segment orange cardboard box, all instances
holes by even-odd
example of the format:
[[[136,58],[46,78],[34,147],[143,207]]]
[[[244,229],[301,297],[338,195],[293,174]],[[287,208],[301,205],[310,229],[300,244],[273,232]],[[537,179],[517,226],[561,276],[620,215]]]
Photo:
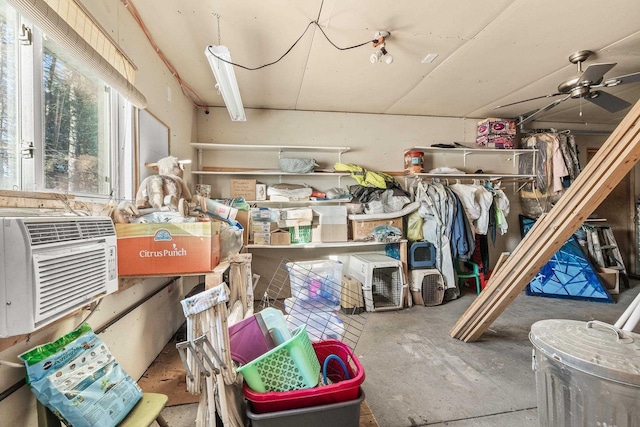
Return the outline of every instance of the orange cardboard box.
[[[116,224],[118,265],[118,275],[123,276],[175,275],[211,272],[218,264],[220,259],[220,222],[194,222],[192,223],[152,223],[130,224]]]

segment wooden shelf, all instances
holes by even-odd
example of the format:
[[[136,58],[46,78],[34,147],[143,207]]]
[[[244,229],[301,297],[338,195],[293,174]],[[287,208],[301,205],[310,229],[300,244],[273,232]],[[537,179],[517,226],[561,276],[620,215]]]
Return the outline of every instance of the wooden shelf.
[[[407,243],[406,238],[397,242],[387,242],[365,241],[330,242],[320,243],[305,243],[285,245],[258,245],[250,244],[244,246],[248,249],[298,249],[302,248],[304,249],[327,248],[353,247],[368,246],[377,246],[391,244],[396,244]]]
[[[245,200],[245,202],[249,204],[270,205],[321,205],[323,204],[332,205],[351,202],[353,198],[340,198],[342,199],[302,200],[281,201],[273,200]]]
[[[406,175],[407,178],[413,177],[428,178],[459,180],[473,180],[477,179],[482,180],[519,180],[521,179],[526,180],[535,178],[535,175],[531,174],[505,174],[495,173],[473,174],[445,174],[423,173],[418,173],[416,174]]]
[[[488,155],[499,156],[511,163],[512,170],[517,167],[517,160],[519,156],[528,154],[533,156],[533,163],[535,166],[536,160],[536,150],[528,149],[506,149],[484,148],[469,148],[465,147],[453,148],[413,146],[404,151],[423,151],[425,155],[436,154],[446,154],[462,156],[464,165],[466,166],[467,156],[474,155]],[[473,180],[477,179],[494,181],[499,180],[529,180],[536,177],[535,173],[528,174],[510,173],[494,172],[472,173],[432,173],[426,172],[406,175],[406,177],[435,178],[442,179],[465,180]]]
[[[469,155],[483,154],[486,155],[507,155],[511,154],[515,155],[530,154],[535,154],[536,150],[528,149],[506,149],[484,148],[468,148],[464,147],[456,148],[449,148],[424,146],[415,146],[404,150],[407,151],[415,150],[420,151],[438,153],[445,153]]]
[[[252,151],[268,151],[291,152],[324,152],[345,153],[349,151],[351,147],[308,146],[292,146],[282,145],[278,146],[274,145],[246,144],[230,144],[208,143],[191,143],[192,147],[199,150],[234,150],[243,151],[247,150]]]
[[[306,176],[337,176],[341,177],[350,175],[349,173],[337,172],[321,172],[299,173],[282,172],[282,171],[274,169],[267,169],[265,170],[222,171],[218,170],[212,171],[203,170],[191,171],[192,174],[199,175],[224,175],[265,176]]]

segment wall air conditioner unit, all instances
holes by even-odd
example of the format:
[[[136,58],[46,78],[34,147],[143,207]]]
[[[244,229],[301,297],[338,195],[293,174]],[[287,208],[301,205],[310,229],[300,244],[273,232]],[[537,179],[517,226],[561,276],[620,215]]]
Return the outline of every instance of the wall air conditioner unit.
[[[0,308],[0,338],[32,332],[91,302],[95,297],[115,292],[118,288],[115,227],[109,217],[0,217]]]

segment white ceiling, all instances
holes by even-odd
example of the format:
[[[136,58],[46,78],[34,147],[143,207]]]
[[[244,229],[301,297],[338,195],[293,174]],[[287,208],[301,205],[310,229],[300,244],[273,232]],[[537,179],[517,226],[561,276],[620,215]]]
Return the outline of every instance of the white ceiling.
[[[301,35],[310,22],[316,20],[335,46],[346,47],[372,40],[378,29],[391,32],[385,47],[394,58],[393,64],[370,63],[369,58],[374,51],[371,43],[355,49],[339,50],[332,46],[317,26],[312,25],[291,51],[277,64],[255,71],[234,67],[245,107],[258,108],[480,118],[489,117],[513,117],[544,106],[559,97],[531,101],[497,110],[494,106],[557,92],[558,84],[576,74],[576,66],[567,60],[571,52],[586,49],[596,52],[583,64],[583,69],[591,63],[616,62],[616,66],[605,75],[605,79],[640,71],[640,0],[619,0],[608,2],[597,0],[503,0],[481,1],[457,0],[408,0],[392,2],[380,0],[216,0],[131,0],[134,4],[159,48],[175,67],[183,80],[210,106],[222,106],[222,100],[214,88],[215,82],[204,53],[207,44],[222,44],[229,48],[234,62],[249,67],[255,67],[277,60]],[[616,125],[630,108],[613,114],[583,99],[570,99],[538,117],[545,122],[582,123]],[[640,81],[604,89],[633,104],[640,98]],[[428,65],[420,61],[429,53],[438,53],[436,60]]]

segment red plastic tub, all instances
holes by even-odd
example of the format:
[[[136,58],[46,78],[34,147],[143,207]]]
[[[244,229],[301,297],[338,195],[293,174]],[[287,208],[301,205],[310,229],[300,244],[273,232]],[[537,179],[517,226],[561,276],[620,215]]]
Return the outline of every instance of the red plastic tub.
[[[364,368],[348,345],[336,340],[325,340],[312,343],[321,366],[329,355],[334,354],[344,361],[349,375],[349,380],[338,361],[334,359],[329,361],[327,365],[327,377],[333,383],[329,385],[322,385],[312,388],[280,392],[257,392],[253,390],[245,383],[243,389],[244,395],[249,402],[254,413],[266,413],[350,401],[358,398],[359,389],[365,378]]]

